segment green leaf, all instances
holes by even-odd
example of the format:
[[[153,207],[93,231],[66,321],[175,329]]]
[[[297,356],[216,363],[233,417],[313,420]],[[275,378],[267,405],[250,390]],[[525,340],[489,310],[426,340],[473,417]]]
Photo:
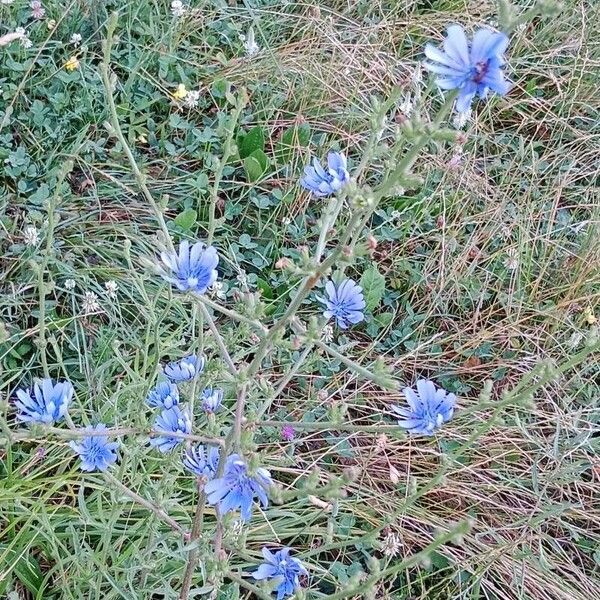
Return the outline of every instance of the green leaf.
[[[244,158],[244,167],[248,180],[252,182],[257,181],[266,173],[269,165],[269,159],[265,153],[261,150],[255,150],[251,155]]]
[[[0,551],[7,554],[10,558],[8,562],[12,563],[14,575],[18,578],[22,585],[24,586],[34,595],[38,594],[42,586],[44,577],[43,576],[38,561],[28,552],[23,554],[12,547],[8,547],[5,545],[0,545]]]
[[[185,230],[189,230],[196,223],[197,217],[197,213],[195,209],[189,208],[176,215],[178,216],[174,220],[176,224],[180,227]]]
[[[250,130],[243,138],[239,147],[239,153],[241,158],[244,159],[252,155],[257,151],[261,151],[264,155],[265,141],[265,134],[263,129],[257,126]]]
[[[366,303],[366,307],[370,312],[379,304],[383,296],[385,289],[385,277],[380,273],[375,265],[372,265],[364,272],[359,283],[363,289],[364,298]]]

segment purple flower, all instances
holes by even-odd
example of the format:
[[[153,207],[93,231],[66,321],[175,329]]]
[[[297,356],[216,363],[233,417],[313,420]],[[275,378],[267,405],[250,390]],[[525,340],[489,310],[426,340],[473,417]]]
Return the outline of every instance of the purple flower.
[[[301,562],[297,559],[289,556],[291,548],[285,547],[273,554],[267,547],[262,547],[262,553],[265,561],[252,575],[256,580],[275,579],[279,582],[276,588],[277,594],[277,600],[281,600],[292,595],[301,587],[299,579],[301,575],[307,576],[308,572]]]
[[[408,408],[392,406],[392,410],[402,417],[398,422],[399,426],[406,429],[409,433],[419,435],[431,435],[440,428],[443,423],[448,421],[452,418],[457,396],[441,388],[436,389],[434,383],[428,380],[418,380],[417,385],[417,392],[408,387],[403,390],[408,404]]]
[[[35,381],[32,390],[27,391],[20,389],[15,392],[18,399],[14,404],[21,410],[17,417],[21,421],[47,424],[51,424],[62,419],[66,414],[74,392],[72,384],[68,381],[59,381],[54,384],[50,377]]]
[[[30,4],[30,8],[32,9],[31,16],[36,19],[40,20],[44,18],[46,12],[42,5],[42,3],[38,0],[33,0]]]
[[[215,413],[220,407],[222,403],[223,395],[223,390],[221,389],[208,387],[203,390],[201,397],[202,405],[203,410],[207,413]]]
[[[283,440],[289,442],[295,439],[295,432],[294,428],[290,425],[284,425],[281,429],[281,436]]]
[[[210,481],[215,475],[217,470],[220,453],[218,446],[210,446],[207,448],[201,444],[193,447],[188,448],[185,453],[182,461],[185,468],[194,474],[199,477],[204,477]]]
[[[312,166],[305,167],[305,175],[300,180],[301,185],[318,197],[322,197],[329,196],[335,193],[346,185],[350,178],[347,169],[346,158],[343,154],[336,152],[329,152],[327,159],[327,169],[325,169],[317,158],[313,159]]]
[[[191,355],[181,359],[178,361],[168,363],[164,368],[164,373],[171,381],[176,382],[190,381],[203,372],[205,361],[204,357],[198,357],[195,355]]]
[[[341,329],[345,329],[351,324],[356,324],[364,319],[363,310],[366,306],[363,295],[362,288],[351,279],[346,279],[336,286],[331,280],[327,282],[325,288],[328,298],[318,297],[317,299],[325,305],[326,309],[323,314],[327,319],[334,318],[337,324]]]
[[[219,261],[217,250],[211,246],[206,247],[201,241],[196,243],[190,248],[189,241],[183,240],[179,247],[179,253],[161,253],[161,258],[168,271],[161,272],[161,277],[184,292],[190,291],[199,294],[204,294],[211,285],[216,281],[218,274],[216,269]]]
[[[168,409],[164,409],[156,418],[153,430],[161,432],[161,436],[150,438],[150,444],[163,453],[169,452],[185,439],[179,436],[169,436],[166,432],[171,432],[183,434],[190,434],[192,427],[191,420],[186,410],[182,410],[177,404]]]
[[[84,471],[106,471],[117,459],[116,450],[119,445],[117,442],[109,442],[106,435],[92,435],[84,437],[79,441],[70,441],[69,446],[81,457],[80,469]],[[107,426],[99,422],[97,425],[86,429],[86,431],[90,431],[103,432],[107,430]]]
[[[502,67],[505,63],[503,55],[509,45],[509,39],[504,33],[496,32],[486,29],[481,29],[476,32],[470,45],[463,29],[460,25],[450,25],[447,30],[447,36],[443,44],[443,51],[427,43],[425,54],[432,63],[424,63],[427,69],[438,75],[437,83],[440,88],[459,90],[455,109],[460,113],[469,109],[473,99],[477,94],[483,99],[490,89],[500,95],[506,95],[510,89],[510,82],[505,80]]]
[[[272,483],[269,471],[263,468],[257,468],[254,473],[250,473],[247,464],[242,457],[237,454],[232,454],[227,458],[224,475],[207,483],[205,489],[209,504],[218,506],[222,514],[240,509],[242,520],[247,521],[251,518],[253,500],[255,496],[259,499],[264,509],[268,506],[268,499],[266,491]]]
[[[179,392],[176,385],[168,381],[162,381],[157,384],[149,393],[146,399],[147,404],[153,407],[158,407],[168,409],[179,403]]]

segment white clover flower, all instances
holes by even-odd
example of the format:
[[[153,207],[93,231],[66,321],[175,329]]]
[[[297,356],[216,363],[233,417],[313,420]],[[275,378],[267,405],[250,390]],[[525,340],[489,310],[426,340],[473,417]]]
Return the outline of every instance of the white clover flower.
[[[23,234],[24,243],[28,246],[35,246],[39,243],[40,239],[39,232],[35,226],[30,225],[25,228]]]
[[[200,91],[196,90],[192,90],[187,92],[184,101],[184,105],[189,108],[197,108],[200,96]]]
[[[26,31],[23,27],[18,27],[15,30],[15,34],[19,35],[21,46],[25,48],[29,48],[33,45],[32,44],[31,40],[30,40]]]
[[[406,117],[410,117],[412,113],[414,108],[414,104],[410,94],[407,94],[403,99],[398,108]]]
[[[216,281],[211,285],[210,289],[211,293],[215,295],[216,297],[220,299],[224,299],[226,298],[226,294],[223,288],[223,283],[219,281]]]
[[[97,295],[93,292],[85,292],[81,307],[84,314],[94,313],[101,310]]]
[[[456,129],[462,129],[468,124],[472,116],[472,112],[470,108],[467,111],[461,112],[456,113],[452,121],[453,125]]]
[[[81,34],[77,33],[73,33],[70,39],[69,43],[75,46],[79,46],[82,40],[82,38]]]
[[[332,341],[333,341],[334,334],[334,330],[332,325],[325,325],[321,333],[321,338],[323,342],[328,343]]]
[[[117,297],[118,284],[115,281],[111,280],[105,283],[105,288],[109,297],[113,299]]]
[[[4,5],[9,5],[13,3],[15,1],[13,0],[0,0],[0,3]]]
[[[511,270],[515,270],[519,267],[519,263],[518,252],[516,249],[508,249],[506,253],[507,255],[504,261],[504,265],[507,269]]]
[[[254,31],[251,26],[246,35],[240,35],[240,39],[242,42],[246,52],[246,55],[250,57],[256,55],[260,50],[260,48],[256,42],[254,35]]]
[[[398,534],[389,531],[381,541],[381,549],[384,555],[389,557],[393,557],[397,555],[402,547],[402,543],[400,538]]]
[[[64,285],[65,289],[69,290],[73,290],[75,288],[76,284],[74,280],[69,278],[70,279],[65,280]]]
[[[185,13],[186,12],[186,8],[181,0],[172,0],[171,5],[171,12],[173,16],[177,18],[182,17]]]

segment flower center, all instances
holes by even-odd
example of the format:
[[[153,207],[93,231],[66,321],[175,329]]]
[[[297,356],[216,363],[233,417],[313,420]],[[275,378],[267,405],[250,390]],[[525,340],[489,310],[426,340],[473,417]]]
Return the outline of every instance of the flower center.
[[[481,83],[483,79],[487,73],[489,65],[489,60],[481,61],[477,62],[473,68],[472,80],[476,83]]]

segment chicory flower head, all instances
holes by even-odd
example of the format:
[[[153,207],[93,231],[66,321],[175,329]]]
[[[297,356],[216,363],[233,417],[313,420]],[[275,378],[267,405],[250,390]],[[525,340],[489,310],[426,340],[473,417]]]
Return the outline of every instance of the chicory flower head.
[[[164,374],[173,382],[180,382],[189,381],[193,379],[197,376],[202,373],[205,365],[205,360],[203,356],[199,357],[195,355],[191,355],[181,359],[178,361],[168,363],[164,368]]]
[[[175,384],[168,381],[161,381],[149,392],[145,402],[152,407],[158,407],[168,409],[179,403],[179,392],[177,387]]]
[[[191,420],[186,410],[182,410],[177,404],[169,409],[165,409],[156,418],[153,429],[163,434],[150,439],[150,444],[163,453],[169,452],[179,444],[185,440],[181,437],[169,436],[167,432],[172,432],[184,434],[190,434],[192,427]]]
[[[351,324],[356,324],[364,319],[363,311],[366,305],[364,300],[362,288],[351,279],[346,279],[338,285],[334,284],[331,280],[327,282],[325,288],[328,298],[318,297],[317,299],[325,305],[326,309],[323,313],[327,319],[334,318],[337,324],[341,329],[345,329]]]
[[[161,252],[161,258],[168,271],[162,271],[160,276],[183,292],[188,291],[203,295],[211,285],[216,281],[218,274],[216,269],[219,261],[217,250],[212,246],[207,247],[200,241],[190,247],[189,241],[185,240],[180,244],[178,253]]]
[[[297,559],[289,556],[291,549],[286,547],[274,553],[265,547],[263,547],[262,552],[265,562],[251,575],[257,580],[272,579],[276,579],[281,583],[276,587],[277,595],[277,600],[281,600],[292,595],[301,587],[299,579],[301,575],[307,576],[308,572],[301,562]]]
[[[254,473],[250,473],[247,464],[242,457],[237,454],[232,454],[227,458],[224,475],[207,483],[205,489],[209,504],[218,506],[222,514],[240,509],[242,521],[248,521],[251,517],[253,500],[255,496],[259,499],[264,509],[268,506],[268,499],[266,491],[272,483],[270,472],[263,468],[257,468]]]
[[[32,390],[27,391],[20,389],[16,391],[18,400],[14,403],[20,411],[17,417],[21,421],[47,424],[51,424],[63,418],[66,414],[74,392],[72,384],[68,381],[59,381],[55,383],[48,377],[41,380],[35,380]]]
[[[84,471],[106,471],[117,459],[116,450],[119,446],[118,442],[109,442],[106,435],[93,435],[82,438],[80,441],[71,441],[69,445],[80,457],[81,461],[80,465],[80,469]],[[107,430],[106,425],[100,423],[90,428],[86,428],[86,431],[92,431],[103,432]]]
[[[437,389],[433,382],[426,380],[419,380],[416,385],[417,391],[407,387],[403,391],[408,404],[408,408],[392,406],[392,410],[402,417],[397,424],[412,434],[421,435],[431,435],[439,429],[443,423],[448,421],[452,418],[456,400],[455,394],[449,393],[441,387]]]
[[[217,470],[220,454],[218,446],[208,446],[208,448],[202,445],[197,445],[187,449],[182,460],[184,467],[199,477],[204,477],[208,480],[213,479]]]
[[[318,197],[323,197],[332,195],[342,188],[348,183],[350,178],[347,168],[346,158],[343,154],[336,152],[329,152],[327,159],[327,168],[324,168],[319,160],[315,157],[311,166],[307,166],[304,171],[305,175],[300,180],[301,185]]]
[[[215,413],[220,407],[222,403],[223,395],[223,389],[207,387],[203,391],[201,395],[202,406],[203,410],[207,413]]]
[[[470,45],[463,29],[460,25],[450,25],[447,30],[447,36],[443,44],[443,51],[429,44],[426,45],[425,54],[432,63],[424,63],[427,69],[438,75],[437,84],[441,89],[458,89],[456,111],[463,112],[470,108],[473,98],[478,94],[481,98],[485,97],[490,89],[500,95],[506,95],[511,87],[510,82],[505,80],[502,68],[505,63],[503,55],[509,45],[509,39],[506,34],[485,29],[477,30]]]

